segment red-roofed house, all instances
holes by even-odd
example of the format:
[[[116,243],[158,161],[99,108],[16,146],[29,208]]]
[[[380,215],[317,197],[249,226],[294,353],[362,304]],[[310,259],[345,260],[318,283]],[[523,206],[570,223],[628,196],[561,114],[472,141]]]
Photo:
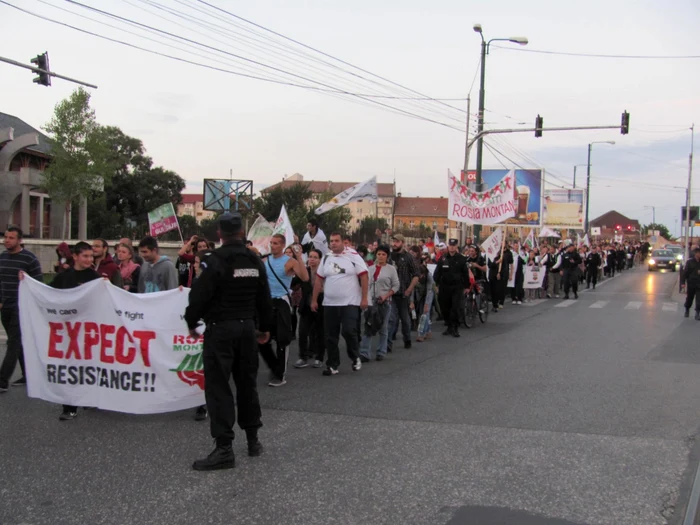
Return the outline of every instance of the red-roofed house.
[[[399,194],[395,200],[394,217],[394,230],[399,231],[405,230],[412,231],[418,230],[422,223],[427,229],[436,230],[440,233],[446,234],[449,228],[458,228],[460,224],[455,221],[448,220],[448,199],[444,197],[433,198],[431,197],[403,197]]]
[[[177,216],[180,217],[185,215],[189,215],[195,218],[198,224],[205,219],[213,218],[215,216],[215,212],[203,210],[203,194],[182,194],[182,201],[177,207]]]

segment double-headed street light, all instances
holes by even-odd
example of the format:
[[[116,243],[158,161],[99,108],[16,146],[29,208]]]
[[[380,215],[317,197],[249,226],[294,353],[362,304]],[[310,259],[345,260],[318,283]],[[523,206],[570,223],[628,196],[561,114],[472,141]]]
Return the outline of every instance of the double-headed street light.
[[[483,132],[484,116],[485,92],[485,74],[486,56],[488,55],[490,43],[496,41],[506,41],[526,46],[529,40],[525,37],[496,38],[486,41],[483,35],[481,24],[475,24],[473,28],[475,32],[479,33],[482,41],[481,50],[480,73],[479,107],[478,112],[478,124],[477,133]],[[482,181],[482,166],[483,144],[483,138],[479,138],[477,145],[476,172],[476,191],[481,191]],[[480,225],[474,225],[474,238],[478,243],[481,229]]]
[[[585,217],[584,230],[587,234],[589,223],[589,214],[590,180],[591,158],[591,152],[593,144],[607,144],[614,145],[616,141],[595,141],[588,144],[587,176],[586,195],[586,204]]]

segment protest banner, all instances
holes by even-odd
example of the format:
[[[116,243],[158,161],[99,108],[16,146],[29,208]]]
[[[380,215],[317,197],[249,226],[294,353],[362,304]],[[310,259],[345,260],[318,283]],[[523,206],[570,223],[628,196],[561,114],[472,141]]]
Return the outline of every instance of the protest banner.
[[[97,408],[136,414],[161,413],[201,406],[205,403],[202,351],[203,339],[190,336],[183,317],[188,301],[188,290],[174,290],[142,295],[132,294],[101,279],[89,282],[75,289],[59,290],[27,277],[20,282],[19,293],[20,319],[26,367],[28,396],[60,404]]]
[[[481,248],[483,249],[486,256],[487,260],[495,260],[498,254],[500,253],[504,235],[503,229],[499,227],[482,243]]]
[[[293,244],[294,242],[294,232],[285,207],[283,204],[279,216],[277,220],[273,231],[273,235],[278,234],[284,235],[286,240],[285,248]]]
[[[378,198],[376,176],[374,176],[363,182],[357,184],[341,192],[331,199],[320,206],[315,210],[315,215],[320,215],[333,209],[343,206],[352,202],[362,202],[360,201],[376,202]]]
[[[541,226],[542,214],[542,204],[543,170],[539,169],[488,169],[482,171],[482,188],[492,188],[498,187],[505,176],[511,176],[515,194],[515,214],[503,222],[510,225]]]
[[[530,232],[525,240],[523,244],[526,247],[531,250],[533,249],[537,246],[537,242],[534,234],[534,230],[532,229],[531,228]]]
[[[248,241],[252,242],[253,246],[258,250],[261,255],[266,255],[270,253],[270,240],[274,231],[275,225],[266,220],[262,215],[258,214],[257,218],[249,230],[246,237]]]
[[[486,225],[502,223],[511,218],[515,217],[517,209],[517,201],[515,200],[514,187],[515,180],[513,175],[507,172],[491,189],[481,192],[472,191],[448,170],[448,219],[471,224],[479,224]]]
[[[544,278],[546,273],[546,269],[534,266],[526,266],[524,273],[524,289],[534,289],[541,288],[543,284]]]
[[[156,237],[173,230],[179,230],[179,225],[175,211],[173,207],[172,203],[167,203],[149,212],[148,213],[148,217],[150,233],[151,236]]]
[[[584,219],[585,199],[585,191],[577,189],[546,189],[544,192],[543,215],[543,224],[553,228],[583,229]]]

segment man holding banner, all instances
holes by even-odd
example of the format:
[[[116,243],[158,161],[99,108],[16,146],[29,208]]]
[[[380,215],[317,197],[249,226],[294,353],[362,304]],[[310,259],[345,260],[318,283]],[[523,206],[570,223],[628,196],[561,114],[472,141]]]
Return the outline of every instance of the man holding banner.
[[[233,376],[236,389],[239,426],[246,432],[249,456],[259,456],[263,450],[258,438],[258,430],[262,425],[257,386],[258,357],[257,344],[267,344],[273,322],[271,298],[265,269],[258,257],[246,247],[243,241],[245,235],[240,214],[223,213],[219,221],[219,234],[223,245],[201,262],[202,273],[194,283],[189,296],[189,304],[185,312],[185,319],[192,338],[199,338],[197,330],[200,318],[206,323],[203,353],[206,401],[209,410],[212,436],[216,441],[216,447],[206,458],[195,461],[192,468],[202,471],[232,468],[236,465],[231,442],[234,438],[235,402],[228,380]],[[259,331],[256,336],[256,318]]]

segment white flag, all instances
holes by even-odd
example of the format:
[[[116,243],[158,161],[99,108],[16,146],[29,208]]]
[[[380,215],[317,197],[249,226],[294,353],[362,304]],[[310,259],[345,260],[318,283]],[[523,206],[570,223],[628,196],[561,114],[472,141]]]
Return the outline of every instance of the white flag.
[[[580,248],[582,245],[582,241],[579,233],[577,232],[576,236],[577,240],[577,245],[576,243],[577,248]]]
[[[503,240],[503,229],[499,227],[482,243],[482,247],[486,255],[487,260],[494,260],[500,253],[501,248]]]
[[[286,239],[285,248],[289,246],[294,243],[294,233],[284,205],[283,205],[281,209],[279,217],[276,223],[274,228],[273,235],[278,234],[284,235]]]
[[[357,184],[343,191],[316,209],[314,214],[319,215],[338,207],[343,206],[351,202],[364,201],[374,202],[378,200],[377,191],[377,186],[376,175],[365,181]]]
[[[590,242],[589,237],[587,232],[584,236],[583,241],[582,241],[584,246],[590,246]]]
[[[437,232],[435,229],[433,241],[435,249],[438,245],[440,241],[439,242],[439,237]]]
[[[531,228],[530,232],[527,237],[523,244],[523,245],[528,247],[529,249],[533,249],[536,247],[536,243],[534,235],[534,230],[532,229]]]

